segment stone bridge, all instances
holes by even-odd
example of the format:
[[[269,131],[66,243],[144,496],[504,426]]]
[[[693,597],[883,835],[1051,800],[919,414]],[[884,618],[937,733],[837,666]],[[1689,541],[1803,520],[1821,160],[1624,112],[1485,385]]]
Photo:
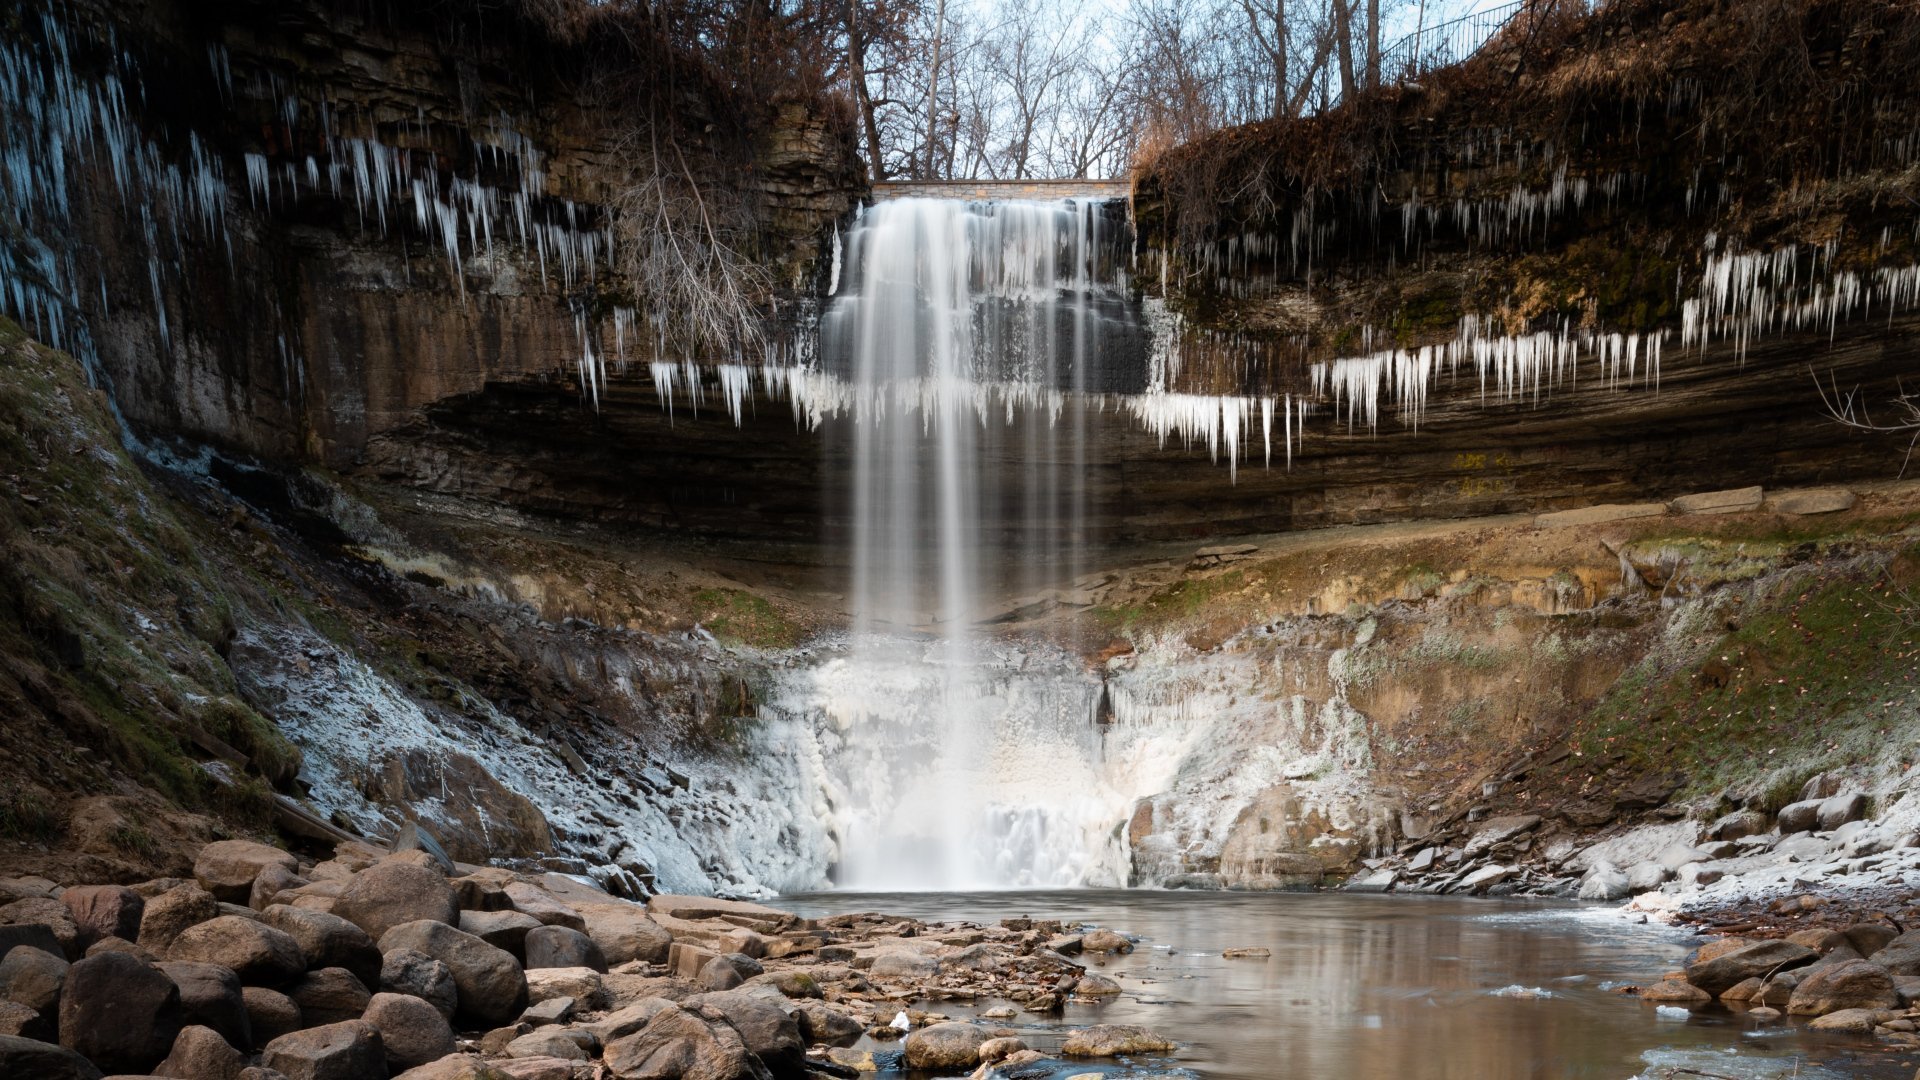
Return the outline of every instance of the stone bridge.
[[[875,202],[904,198],[932,198],[975,201],[1029,199],[1040,200],[1075,198],[1080,199],[1123,200],[1130,198],[1131,184],[1127,179],[1105,180],[1072,179],[1050,180],[925,180],[876,182],[871,187]]]

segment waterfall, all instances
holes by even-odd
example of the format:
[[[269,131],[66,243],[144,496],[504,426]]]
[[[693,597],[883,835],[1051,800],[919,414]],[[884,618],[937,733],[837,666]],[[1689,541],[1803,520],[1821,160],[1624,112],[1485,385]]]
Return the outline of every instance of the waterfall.
[[[950,888],[1079,883],[1088,874],[1089,828],[1109,828],[1108,807],[1093,821],[1077,820],[1055,776],[1031,776],[1013,759],[1055,742],[1064,756],[1089,761],[1099,753],[1092,719],[1098,681],[1062,656],[1048,677],[1011,686],[1004,665],[985,660],[995,646],[982,624],[1073,584],[1085,571],[1089,412],[1101,391],[1140,377],[1143,336],[1126,292],[1124,235],[1099,202],[963,202],[911,198],[881,203],[864,213],[846,237],[845,267],[821,323],[823,362],[849,383],[854,401],[850,460],[839,480],[848,520],[852,637],[845,666],[825,674],[827,706],[843,732],[849,776],[840,811],[842,884],[863,888]]]

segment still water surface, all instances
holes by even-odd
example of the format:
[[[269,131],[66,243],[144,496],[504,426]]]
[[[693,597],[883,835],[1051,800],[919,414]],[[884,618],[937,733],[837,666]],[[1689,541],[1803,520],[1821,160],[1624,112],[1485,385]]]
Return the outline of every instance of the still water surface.
[[[1821,1036],[1796,1023],[1761,1024],[1718,1006],[1675,1020],[1608,987],[1649,980],[1677,967],[1696,939],[1674,929],[1631,922],[1615,910],[1548,902],[1298,893],[1256,894],[1102,890],[974,893],[818,894],[785,898],[779,905],[808,916],[875,910],[929,921],[960,920],[990,923],[1015,914],[1108,926],[1143,938],[1134,954],[1110,959],[1100,971],[1119,980],[1126,992],[1108,1005],[1069,1005],[1061,1025],[1039,1025],[1029,1013],[1010,1023],[1039,1051],[1057,1047],[1061,1028],[1101,1022],[1144,1025],[1181,1044],[1169,1066],[1211,1080],[1489,1080],[1771,1078],[1911,1078],[1920,1055],[1886,1053],[1871,1040]],[[1225,960],[1220,951],[1241,945],[1270,948],[1269,960]],[[943,1002],[929,1007],[959,1017],[995,1004],[983,1001],[971,1008]],[[1169,1075],[1146,1070],[1116,1075]]]

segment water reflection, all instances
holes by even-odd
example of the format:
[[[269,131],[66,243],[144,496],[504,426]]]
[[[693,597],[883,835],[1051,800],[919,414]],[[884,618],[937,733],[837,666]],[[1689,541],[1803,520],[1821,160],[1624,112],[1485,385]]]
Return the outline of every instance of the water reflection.
[[[1178,1063],[1217,1080],[1348,1080],[1377,1077],[1405,1080],[1527,1080],[1732,1077],[1741,1078],[1912,1077],[1916,1055],[1885,1053],[1869,1040],[1822,1037],[1797,1024],[1764,1028],[1720,1007],[1673,1021],[1610,987],[1650,979],[1678,966],[1692,939],[1666,927],[1633,924],[1611,911],[1543,902],[1303,894],[1222,894],[1137,891],[1066,891],[941,894],[822,894],[790,898],[783,905],[808,915],[871,909],[925,920],[964,919],[987,923],[1015,914],[1097,923],[1143,936],[1136,953],[1107,961],[1102,972],[1118,979],[1127,993],[1109,1005],[1068,1007],[1067,1026],[1099,1022],[1144,1024],[1181,1043]],[[1246,946],[1271,949],[1268,960],[1224,960],[1221,950]],[[1049,1040],[1037,1029],[1029,1041],[1044,1051]],[[966,1008],[934,1005],[955,1016]]]

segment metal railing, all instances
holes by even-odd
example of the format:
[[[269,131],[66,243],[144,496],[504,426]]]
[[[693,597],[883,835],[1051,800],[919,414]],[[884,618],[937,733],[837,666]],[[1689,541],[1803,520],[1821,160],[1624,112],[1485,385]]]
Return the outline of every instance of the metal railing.
[[[1381,78],[1385,83],[1404,82],[1418,78],[1434,70],[1460,63],[1480,50],[1535,0],[1515,0],[1510,3],[1416,30],[1382,51]]]

